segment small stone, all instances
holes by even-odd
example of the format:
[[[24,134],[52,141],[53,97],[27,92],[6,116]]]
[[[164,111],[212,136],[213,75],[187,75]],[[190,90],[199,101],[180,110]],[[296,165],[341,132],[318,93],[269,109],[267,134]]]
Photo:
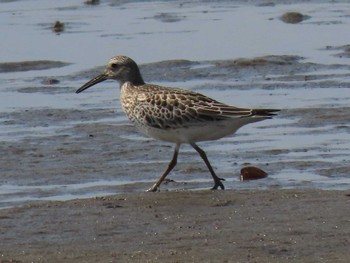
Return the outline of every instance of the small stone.
[[[57,33],[59,33],[64,31],[64,23],[60,22],[61,21],[56,21],[54,25],[53,26],[52,30]]]
[[[286,23],[295,24],[302,22],[305,18],[306,17],[302,14],[297,12],[287,12],[281,16],[281,20]]]

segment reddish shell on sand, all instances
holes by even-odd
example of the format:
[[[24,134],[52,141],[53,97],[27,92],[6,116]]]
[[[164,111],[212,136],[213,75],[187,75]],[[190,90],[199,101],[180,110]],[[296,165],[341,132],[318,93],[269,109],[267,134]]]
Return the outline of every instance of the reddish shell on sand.
[[[251,166],[248,166],[241,169],[241,171],[240,180],[243,181],[250,180],[254,180],[261,179],[267,177],[268,174],[264,171],[259,168]]]

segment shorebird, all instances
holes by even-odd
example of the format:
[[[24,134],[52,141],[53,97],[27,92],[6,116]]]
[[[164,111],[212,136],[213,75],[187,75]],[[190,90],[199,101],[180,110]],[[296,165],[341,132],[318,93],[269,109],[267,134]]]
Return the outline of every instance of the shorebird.
[[[110,79],[118,81],[121,89],[121,94],[120,98],[123,109],[129,118],[141,132],[155,139],[173,143],[175,143],[175,149],[171,160],[166,169],[159,179],[148,191],[154,192],[159,190],[160,185],[172,169],[176,166],[179,150],[181,144],[189,144],[196,150],[203,160],[207,167],[214,181],[214,186],[210,189],[224,189],[223,183],[224,179],[217,176],[212,167],[205,153],[196,143],[202,141],[216,140],[235,133],[241,127],[247,124],[263,120],[272,118],[278,110],[274,109],[258,109],[240,108],[224,104],[199,93],[188,90],[178,88],[166,87],[153,84],[146,84],[143,79],[138,66],[135,61],[128,57],[119,55],[111,58],[108,63],[104,72],[89,81],[78,89],[75,93],[79,93],[98,83]]]

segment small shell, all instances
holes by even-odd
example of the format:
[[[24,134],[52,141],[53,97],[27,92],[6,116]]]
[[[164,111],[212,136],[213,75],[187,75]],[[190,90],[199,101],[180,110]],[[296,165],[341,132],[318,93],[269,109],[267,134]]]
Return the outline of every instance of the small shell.
[[[250,166],[248,166],[241,169],[241,171],[240,180],[243,181],[250,180],[254,180],[261,179],[267,177],[268,174],[264,171],[256,167]]]

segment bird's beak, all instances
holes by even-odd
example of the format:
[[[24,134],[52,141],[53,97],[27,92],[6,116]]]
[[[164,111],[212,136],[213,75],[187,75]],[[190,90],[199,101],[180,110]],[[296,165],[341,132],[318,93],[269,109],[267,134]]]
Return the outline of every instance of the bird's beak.
[[[76,92],[77,94],[85,90],[94,85],[104,81],[108,79],[108,75],[105,73],[102,74],[97,76],[89,81],[79,88]]]

